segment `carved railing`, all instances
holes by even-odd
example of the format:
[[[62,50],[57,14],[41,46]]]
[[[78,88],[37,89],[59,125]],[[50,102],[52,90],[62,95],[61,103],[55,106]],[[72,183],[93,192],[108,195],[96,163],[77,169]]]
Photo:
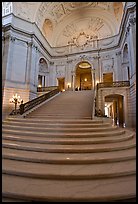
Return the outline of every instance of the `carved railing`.
[[[44,92],[51,91],[58,88],[58,86],[51,86],[49,87],[37,87],[37,92]]]
[[[98,83],[97,85],[97,89],[102,88],[118,87],[126,87],[130,86],[130,82],[128,81],[116,81],[114,82],[106,82]]]
[[[55,95],[59,92],[59,89],[55,89],[38,97],[32,100],[20,105],[20,113],[21,115],[27,111],[38,105],[48,99]]]

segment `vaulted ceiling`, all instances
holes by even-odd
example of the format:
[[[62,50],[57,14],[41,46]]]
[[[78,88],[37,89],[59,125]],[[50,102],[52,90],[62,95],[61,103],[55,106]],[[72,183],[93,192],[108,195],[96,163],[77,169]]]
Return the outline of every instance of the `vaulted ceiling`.
[[[69,44],[74,43],[78,46],[84,43],[86,40],[99,39],[106,38],[117,34],[118,33],[123,13],[124,2],[13,2],[13,13],[18,16],[31,22],[35,22],[49,43],[52,47],[56,47],[65,46]]]

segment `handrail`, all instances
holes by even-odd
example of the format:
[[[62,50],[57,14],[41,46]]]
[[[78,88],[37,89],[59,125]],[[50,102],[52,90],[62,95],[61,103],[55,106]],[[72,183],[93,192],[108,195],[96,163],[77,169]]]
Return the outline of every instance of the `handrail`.
[[[55,89],[38,97],[32,100],[20,105],[20,113],[21,115],[27,111],[31,109],[37,105],[41,103],[50,98],[59,92],[59,89]]]
[[[130,86],[130,82],[128,81],[115,81],[113,82],[106,82],[98,83],[97,85],[97,89],[102,88],[115,87],[126,87]]]

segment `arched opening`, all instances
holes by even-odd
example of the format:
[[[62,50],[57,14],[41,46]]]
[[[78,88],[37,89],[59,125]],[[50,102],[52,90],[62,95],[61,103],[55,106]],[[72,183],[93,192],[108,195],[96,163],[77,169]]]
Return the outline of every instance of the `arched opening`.
[[[124,96],[117,94],[113,94],[105,96],[105,105],[104,109],[105,113],[106,116],[112,118],[114,122],[114,124],[119,126],[123,127],[125,122],[124,115]]]
[[[45,81],[47,81],[47,77],[49,72],[48,71],[48,65],[45,59],[44,58],[40,58],[39,62],[39,66],[38,81],[38,87],[46,87],[47,82]]]
[[[75,86],[75,90],[91,90],[92,88],[92,79],[91,66],[88,62],[84,61],[82,62],[81,62],[77,65],[76,70],[76,75]]]
[[[123,60],[123,64],[122,62],[123,70],[123,80],[130,80],[130,73],[129,62],[129,58],[128,47],[127,43],[126,43],[123,50],[123,54],[122,52],[123,56],[122,58]]]

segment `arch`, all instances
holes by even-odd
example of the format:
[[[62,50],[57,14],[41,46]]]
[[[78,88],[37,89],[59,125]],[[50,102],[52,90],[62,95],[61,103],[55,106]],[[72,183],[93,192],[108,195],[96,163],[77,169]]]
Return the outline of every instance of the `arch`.
[[[124,96],[120,94],[108,94],[110,95],[106,95],[104,99],[105,99],[104,102],[105,100],[104,109],[105,115],[107,115],[107,117],[111,117],[113,120],[115,125],[117,125],[123,127],[125,122],[124,105]]]
[[[48,70],[48,64],[46,60],[42,57],[39,59],[39,65],[38,63],[39,68],[38,75],[38,87],[46,87],[47,82],[46,84],[46,82],[49,71]]]
[[[130,80],[130,73],[129,58],[129,52],[128,45],[129,44],[125,43],[123,48],[122,55],[122,60],[123,74],[123,80]]]
[[[77,64],[75,68],[75,90],[88,90],[92,89],[93,85],[92,82],[92,78],[91,65],[87,60],[83,60],[78,63]]]

